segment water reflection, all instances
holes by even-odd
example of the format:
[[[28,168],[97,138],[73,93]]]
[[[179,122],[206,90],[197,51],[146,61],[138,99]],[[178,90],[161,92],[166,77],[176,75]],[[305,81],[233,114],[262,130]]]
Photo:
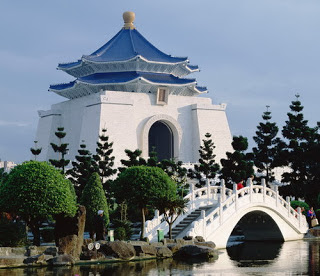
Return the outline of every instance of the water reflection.
[[[237,261],[237,266],[251,266],[264,265],[272,263],[278,256],[283,244],[282,242],[258,242],[246,242],[233,246],[227,248],[227,252],[231,260]]]
[[[220,251],[219,258],[210,262],[192,262],[174,261],[170,259],[164,260],[156,260],[115,264],[103,264],[91,266],[76,266],[72,268],[64,267],[53,268],[13,269],[0,269],[0,276],[20,276],[24,275],[49,276],[53,275],[66,276],[72,276],[76,275],[83,276],[129,276],[133,275],[144,276],[189,275],[203,275],[207,276],[218,275],[314,275],[320,275],[320,240],[315,240],[305,241],[302,240],[282,243],[266,242],[248,242]]]

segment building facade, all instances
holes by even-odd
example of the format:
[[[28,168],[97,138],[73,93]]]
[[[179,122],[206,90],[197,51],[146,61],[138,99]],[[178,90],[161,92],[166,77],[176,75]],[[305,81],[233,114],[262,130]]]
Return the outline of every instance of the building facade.
[[[59,64],[57,68],[75,77],[75,81],[65,84],[51,85],[49,90],[68,99],[66,101],[52,105],[50,110],[38,112],[40,117],[36,136],[37,143],[43,149],[38,159],[45,160],[58,157],[51,149],[50,142],[58,143],[57,139],[54,134],[58,127],[64,127],[67,134],[63,142],[69,144],[69,154],[67,158],[73,160],[81,143],[85,143],[91,152],[95,153],[96,143],[103,127],[107,129],[107,134],[113,143],[114,155],[117,163],[126,158],[125,149],[133,150],[138,149],[142,150],[142,156],[146,158],[153,149],[157,152],[159,159],[172,158],[186,162],[197,162],[199,158],[198,150],[206,132],[211,133],[216,147],[215,152],[217,161],[225,157],[225,151],[232,151],[231,142],[231,135],[226,115],[226,104],[213,105],[211,98],[196,97],[208,92],[206,88],[198,86],[195,79],[185,78],[186,75],[199,71],[198,66],[189,65],[188,58],[173,57],[162,52],[155,47],[140,34],[133,25],[134,13],[126,12],[123,16],[125,25],[115,36],[99,49],[90,55],[85,55],[76,62]]]

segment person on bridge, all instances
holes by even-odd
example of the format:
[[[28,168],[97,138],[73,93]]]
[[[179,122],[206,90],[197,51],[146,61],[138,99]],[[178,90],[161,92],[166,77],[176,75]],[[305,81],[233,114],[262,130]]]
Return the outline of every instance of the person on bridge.
[[[239,190],[245,187],[244,186],[243,184],[244,180],[241,180],[237,185],[237,190]]]

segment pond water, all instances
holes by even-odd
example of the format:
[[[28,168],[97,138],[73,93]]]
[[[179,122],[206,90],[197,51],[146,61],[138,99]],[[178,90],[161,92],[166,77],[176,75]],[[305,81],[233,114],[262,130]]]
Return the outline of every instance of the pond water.
[[[207,262],[188,262],[168,260],[158,260],[125,263],[119,264],[103,264],[91,266],[76,266],[72,268],[61,267],[57,268],[10,269],[0,269],[0,276],[9,275],[17,276],[24,275],[36,275],[40,276],[47,275],[61,275],[106,276],[115,276],[122,275],[126,276],[141,275],[155,276],[178,275],[199,275],[203,276],[216,275],[316,275],[320,275],[320,240],[300,240],[282,243],[270,242],[250,242],[238,243],[223,250],[219,250],[219,255],[218,259]]]

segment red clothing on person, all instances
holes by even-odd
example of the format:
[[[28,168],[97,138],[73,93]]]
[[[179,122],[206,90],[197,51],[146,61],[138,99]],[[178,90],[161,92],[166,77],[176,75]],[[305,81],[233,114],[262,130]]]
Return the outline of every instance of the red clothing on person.
[[[244,188],[242,181],[241,183],[240,181],[237,185],[237,190],[239,190],[243,188]]]

